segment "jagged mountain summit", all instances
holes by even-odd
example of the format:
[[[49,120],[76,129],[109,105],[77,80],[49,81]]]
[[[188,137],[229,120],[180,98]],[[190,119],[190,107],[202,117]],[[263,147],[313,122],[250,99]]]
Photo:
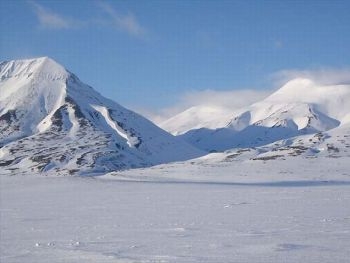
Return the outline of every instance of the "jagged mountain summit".
[[[34,59],[9,61],[0,63],[0,173],[51,172],[58,174],[98,174],[127,168],[149,166],[161,163],[188,159],[200,156],[202,152],[164,131],[143,117],[102,96],[87,85],[83,83],[73,74],[53,60],[47,57]]]
[[[161,127],[182,138],[186,141],[203,150],[210,151],[221,151],[235,148],[256,147],[268,144],[279,140],[307,134],[312,134],[327,131],[350,122],[350,85],[339,85],[325,86],[319,85],[308,79],[295,79],[290,81],[281,88],[268,97],[261,101],[232,113],[227,117],[229,113],[225,112],[221,115],[217,115],[211,122],[203,121],[203,115],[203,111],[194,113],[201,115],[200,123],[193,122],[189,117],[189,112],[194,111],[194,107],[164,122]]]

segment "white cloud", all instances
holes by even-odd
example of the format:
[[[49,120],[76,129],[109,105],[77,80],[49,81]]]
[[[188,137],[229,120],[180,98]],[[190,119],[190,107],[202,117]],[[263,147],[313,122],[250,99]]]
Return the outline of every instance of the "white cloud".
[[[130,35],[138,37],[144,36],[146,32],[145,30],[140,24],[137,20],[135,16],[130,11],[126,14],[121,14],[116,11],[112,6],[107,3],[103,2],[98,2],[98,5],[109,17],[113,26],[114,26],[119,30],[123,31],[129,34]]]
[[[104,18],[100,19],[92,17],[87,20],[83,21],[83,20],[64,16],[54,12],[43,6],[34,1],[29,0],[28,3],[32,6],[41,27],[47,29],[67,29],[80,28],[86,26],[111,26],[132,36],[137,37],[141,37],[145,36],[146,32],[145,28],[141,26],[134,14],[130,12],[126,14],[121,14],[116,11],[112,6],[107,3],[100,1],[95,4],[101,9],[99,10],[103,12]]]
[[[223,108],[229,110],[234,111],[238,109],[251,104],[268,96],[272,92],[265,90],[242,90],[220,91],[208,89],[201,91],[194,91],[188,92],[182,95],[176,104],[159,110],[140,108],[136,110],[146,117],[150,119],[155,123],[158,124],[191,107],[196,106],[209,106]]]
[[[220,91],[208,89],[203,91],[193,91],[185,94],[182,99],[185,104],[190,105],[200,105],[219,106],[230,109],[236,109],[250,104],[267,96],[268,93],[266,91],[262,91],[247,89],[243,90]]]
[[[299,78],[307,78],[312,80],[316,83],[323,85],[350,84],[350,68],[335,69],[333,68],[321,68],[323,69],[302,70],[294,69],[282,70],[272,74],[271,78],[276,85],[280,86],[292,79]]]
[[[33,1],[28,1],[28,3],[30,3],[34,9],[36,15],[41,27],[48,29],[69,29],[75,27],[78,23],[77,21],[73,21],[73,20],[62,16],[52,11]]]

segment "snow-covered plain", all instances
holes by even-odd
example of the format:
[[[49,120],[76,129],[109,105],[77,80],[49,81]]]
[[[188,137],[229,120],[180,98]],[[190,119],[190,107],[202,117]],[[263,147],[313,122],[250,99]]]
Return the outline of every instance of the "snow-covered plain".
[[[349,157],[336,158],[324,157],[309,159],[302,157],[264,161],[259,160],[229,161],[219,154],[214,154],[207,157],[190,161],[113,173],[98,177],[12,176],[1,176],[1,263],[26,262],[227,262],[350,262],[350,186]]]

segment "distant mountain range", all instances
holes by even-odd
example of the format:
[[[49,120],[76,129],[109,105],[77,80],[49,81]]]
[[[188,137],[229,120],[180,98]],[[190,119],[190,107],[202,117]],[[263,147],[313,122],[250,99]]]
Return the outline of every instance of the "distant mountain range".
[[[53,60],[47,57],[34,59],[9,61],[0,63],[0,174],[22,173],[53,172],[57,174],[75,174],[86,175],[99,174],[122,169],[147,166],[174,161],[185,160],[203,155],[201,151],[164,131],[143,117],[102,96],[90,87],[82,82],[73,74]]]
[[[229,112],[215,108],[202,106],[189,109],[171,118],[159,126],[197,147],[208,152],[213,151],[222,151],[234,148],[247,148],[263,146],[279,140],[291,138],[298,136],[328,131],[337,127],[341,127],[350,123],[350,85],[340,85],[326,86],[318,85],[308,79],[295,79],[290,81],[281,88],[265,99],[235,112]]]
[[[206,160],[222,162],[236,160],[267,160],[297,156],[312,158],[322,155],[336,158],[350,155],[350,85],[321,86],[308,79],[294,79],[265,99],[234,112],[218,107],[201,106],[193,107],[171,118],[160,125],[162,129],[143,117],[102,96],[52,59],[45,57],[33,59],[8,61],[0,63],[0,174],[12,174],[43,173],[58,175],[96,175],[130,168],[145,167],[168,162],[183,161],[203,156],[211,152],[224,152],[216,156],[199,158],[199,162]]]

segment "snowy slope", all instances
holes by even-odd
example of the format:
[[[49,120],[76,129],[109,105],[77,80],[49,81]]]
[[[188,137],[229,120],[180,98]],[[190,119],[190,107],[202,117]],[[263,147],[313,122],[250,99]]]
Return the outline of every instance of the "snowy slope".
[[[197,122],[196,112],[191,114],[191,110],[179,114],[166,122],[162,127],[184,139],[199,148],[208,151],[220,151],[238,147],[254,147],[268,144],[278,140],[284,139],[306,134],[311,134],[329,130],[350,122],[350,85],[321,86],[308,79],[294,79],[265,99],[235,112],[229,116],[225,111],[221,116],[219,112],[215,118],[209,119],[207,123],[202,120]],[[192,128],[190,128],[191,123],[188,119],[192,118],[194,115]],[[188,124],[184,129],[183,123]]]
[[[18,173],[24,171],[50,171],[75,174],[99,173],[133,167],[147,166],[170,161],[183,160],[199,156],[201,152],[184,142],[160,129],[141,116],[104,97],[82,82],[78,78],[56,62],[49,58],[45,57],[36,59],[1,62],[0,90],[0,171],[6,173],[11,172]]]
[[[214,129],[218,127],[222,127],[226,125],[228,120],[232,117],[232,112],[225,108],[220,107],[216,106],[210,106],[198,105],[190,108],[182,112],[159,124],[160,127],[170,132],[174,135],[180,135],[194,129],[206,128],[210,129]]]
[[[319,165],[324,162],[327,164],[332,159],[342,159],[345,164],[347,163],[350,157],[350,124],[345,124],[328,131],[311,134],[302,135],[273,142],[274,143],[252,148],[246,148],[232,149],[216,155],[209,155],[203,158],[199,158],[199,160],[205,160],[211,162],[246,162],[247,160],[260,161],[266,162],[275,160],[286,161],[292,161],[296,158],[303,161],[312,160],[319,163]]]

